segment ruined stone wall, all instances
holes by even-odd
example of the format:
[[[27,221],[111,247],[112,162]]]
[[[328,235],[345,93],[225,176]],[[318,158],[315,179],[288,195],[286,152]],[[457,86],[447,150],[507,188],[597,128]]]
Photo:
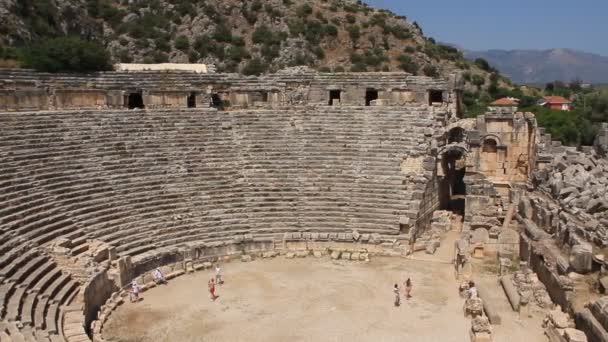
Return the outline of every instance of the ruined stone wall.
[[[144,98],[144,103],[146,107],[153,108],[183,108],[187,107],[187,101],[188,93],[184,93],[183,91],[149,91]]]
[[[49,108],[49,101],[47,93],[44,90],[38,89],[0,90],[0,111],[16,111],[45,110]]]
[[[608,247],[608,181],[605,175],[608,173],[608,160],[598,155],[594,150],[587,148],[583,151],[577,151],[573,148],[565,148],[560,145],[557,149],[550,145],[543,152],[552,156],[550,161],[546,158],[542,159],[544,166],[535,171],[534,179],[539,190],[542,190],[553,203],[550,207],[559,208],[559,216],[554,214],[552,220],[552,228],[559,239],[570,245],[580,244],[584,241],[591,243],[599,248]]]
[[[102,90],[76,89],[78,90],[64,89],[57,89],[53,95],[54,101],[53,107],[58,108],[63,108],[67,109],[74,108],[94,108],[105,107],[108,105],[107,96],[107,92]]]
[[[470,133],[469,138],[471,160],[475,161],[466,169],[472,172],[479,172],[495,183],[526,182],[535,164],[536,124],[533,114],[529,113],[508,113],[490,113],[477,117],[476,130]]]
[[[50,74],[18,69],[0,69],[0,110],[22,110],[78,108],[107,107],[116,108],[124,104],[120,97],[132,92],[143,93],[145,105],[154,108],[184,108],[188,105],[186,99],[191,93],[211,95],[216,94],[237,108],[245,108],[257,105],[263,106],[316,104],[329,105],[331,90],[340,90],[340,97],[333,105],[366,106],[366,91],[373,90],[377,92],[377,98],[371,105],[392,106],[411,104],[430,105],[431,92],[439,92],[441,100],[436,105],[443,106],[445,110],[456,115],[458,108],[458,86],[451,81],[411,75],[397,72],[385,73],[352,73],[320,74],[308,69],[288,70],[258,77],[245,77],[235,74],[202,74],[191,72],[173,71],[104,72],[92,74]],[[36,96],[47,96],[51,100],[32,98],[36,90]],[[23,93],[26,87],[30,93]]]
[[[113,280],[109,278],[106,270],[97,273],[89,279],[89,281],[82,286],[83,309],[85,328],[88,332],[92,322],[97,319],[97,315],[102,305],[109,299],[113,292],[117,291],[119,289],[116,285]]]

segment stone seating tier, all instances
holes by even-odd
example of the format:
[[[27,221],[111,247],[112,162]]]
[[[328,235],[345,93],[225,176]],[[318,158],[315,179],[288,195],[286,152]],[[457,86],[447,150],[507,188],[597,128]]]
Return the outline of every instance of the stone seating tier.
[[[119,251],[131,250],[130,246],[139,244],[137,238],[148,235],[137,222],[145,217],[143,224],[156,232],[154,242],[171,241],[186,232],[203,238],[210,233],[253,230],[262,233],[290,231],[294,229],[335,231],[358,229],[364,232],[398,233],[398,216],[407,214],[412,197],[399,166],[401,159],[413,151],[425,152],[434,121],[425,114],[425,107],[399,108],[340,108],[318,107],[287,111],[187,112],[47,112],[34,114],[20,113],[17,122],[14,115],[3,114],[1,118],[12,125],[2,139],[2,167],[12,176],[2,179],[3,199],[10,204],[3,209],[2,231],[43,244],[59,236],[70,234],[104,239],[106,232],[108,242],[120,243]],[[193,215],[178,225],[172,216],[185,214]],[[65,168],[66,160],[72,160],[72,168]],[[61,235],[53,234],[61,227]]]
[[[142,259],[169,249],[201,243],[221,243],[239,236],[254,236],[266,241],[278,240],[288,232],[315,232],[332,233],[336,236],[356,230],[362,234],[398,235],[400,216],[416,218],[421,190],[400,167],[405,157],[426,155],[433,136],[439,127],[425,106],[372,108],[356,107],[308,107],[220,112],[214,110],[82,111],[0,113],[0,200],[3,204],[0,210],[0,337],[15,340],[51,341],[60,339],[61,308],[70,303],[80,287],[69,274],[59,269],[42,248],[58,238],[71,239],[73,254],[86,252],[88,239],[98,239],[116,247],[119,257],[128,255]]]

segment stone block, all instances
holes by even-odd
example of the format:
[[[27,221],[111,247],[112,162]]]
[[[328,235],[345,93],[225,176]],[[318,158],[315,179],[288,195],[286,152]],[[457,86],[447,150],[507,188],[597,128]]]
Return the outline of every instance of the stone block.
[[[321,258],[323,255],[321,251],[314,251],[313,254],[314,257],[317,258]]]
[[[307,257],[310,253],[310,251],[308,250],[304,250],[302,251],[298,251],[296,252],[296,256],[299,258],[303,258]]]
[[[569,315],[561,311],[561,309],[556,309],[550,311],[547,316],[548,321],[553,324],[556,328],[561,329],[571,328],[573,327],[573,323],[574,322],[570,321]]]
[[[341,256],[342,259],[346,260],[350,260],[351,254],[350,252],[343,252]]]
[[[564,336],[567,342],[587,342],[587,338],[585,334],[581,331],[573,328],[566,328],[564,331]]]
[[[262,254],[263,259],[264,258],[272,258],[276,257],[278,253],[275,251],[267,251]]]
[[[369,254],[367,253],[360,253],[359,258],[360,261],[369,261]]]
[[[351,253],[350,260],[357,261],[358,261],[360,257],[360,253],[356,252],[352,252],[354,253]]]
[[[483,332],[477,333],[471,331],[471,342],[491,342],[493,341],[492,336],[491,334],[487,332]]]
[[[250,262],[252,261],[252,257],[249,255],[242,255],[240,259],[242,263],[243,262]]]
[[[295,257],[295,253],[293,252],[288,252],[285,254],[285,258],[289,259],[293,259]]]
[[[471,242],[477,244],[484,244],[488,243],[490,239],[488,230],[485,228],[476,228],[472,233]]]
[[[331,254],[331,259],[335,260],[340,259],[341,255],[341,252],[339,251],[333,251]]]
[[[477,316],[471,320],[471,327],[472,331],[476,333],[483,332],[491,332],[492,331],[490,322],[488,318],[484,316]]]
[[[569,258],[569,262],[571,267],[574,272],[584,274],[588,273],[592,270],[593,262],[592,246],[587,243],[579,244],[572,247]]]

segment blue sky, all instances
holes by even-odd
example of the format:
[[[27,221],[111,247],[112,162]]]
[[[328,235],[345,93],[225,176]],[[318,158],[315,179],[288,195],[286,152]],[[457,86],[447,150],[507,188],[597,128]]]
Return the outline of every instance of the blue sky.
[[[503,49],[530,49],[571,48],[608,56],[608,0],[511,0],[507,1],[489,0],[366,0],[371,6],[389,9],[398,14],[407,16],[409,20],[418,22],[426,35],[434,38],[438,41],[453,43],[470,50]]]

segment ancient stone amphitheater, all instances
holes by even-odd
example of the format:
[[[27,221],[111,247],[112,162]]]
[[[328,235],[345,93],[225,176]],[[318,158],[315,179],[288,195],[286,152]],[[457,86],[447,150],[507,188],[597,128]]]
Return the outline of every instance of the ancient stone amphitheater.
[[[575,296],[567,272],[592,273],[604,260],[596,256],[603,243],[567,217],[600,214],[607,210],[599,203],[589,210],[571,210],[558,201],[581,190],[550,190],[551,172],[566,168],[562,159],[580,153],[555,143],[537,127],[534,115],[497,108],[476,119],[461,119],[459,76],[444,80],[393,73],[319,74],[300,67],[261,77],[173,71],[127,71],[82,75],[42,74],[26,70],[0,69],[0,322],[0,341],[78,341],[99,340],[105,313],[116,305],[113,300],[132,279],[150,280],[148,272],[162,265],[170,277],[207,267],[209,262],[228,256],[271,256],[277,253],[320,251],[347,251],[360,254],[404,255],[435,245],[438,238],[432,222],[435,212],[448,209],[464,216],[464,230],[489,236],[474,248],[483,252],[484,243],[500,242],[514,230],[521,236],[518,256],[507,248],[498,250],[501,256],[527,261],[547,288],[552,300],[577,317],[578,326],[589,334],[605,334],[604,308],[592,311],[569,303]],[[603,231],[604,220],[596,216],[594,232]],[[598,161],[582,167],[590,176]]]

